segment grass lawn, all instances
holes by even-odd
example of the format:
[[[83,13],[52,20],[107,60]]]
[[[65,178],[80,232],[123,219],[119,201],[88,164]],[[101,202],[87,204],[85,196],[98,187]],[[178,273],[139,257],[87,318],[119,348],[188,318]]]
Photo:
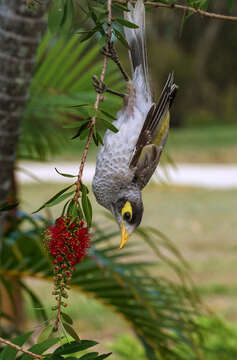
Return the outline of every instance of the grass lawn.
[[[171,158],[176,162],[207,163],[235,163],[237,158],[237,125],[230,125],[226,126],[216,126],[175,129],[171,129],[168,139],[166,150]],[[55,158],[61,161],[65,160],[70,161],[80,161],[83,146],[83,142],[76,140],[69,140],[62,153],[61,153]],[[94,162],[96,155],[96,148],[92,146],[89,152],[89,160]]]
[[[177,247],[191,266],[190,274],[203,296],[205,304],[213,311],[221,314],[231,321],[237,320],[237,311],[236,306],[237,296],[236,269],[237,247],[236,243],[237,205],[237,190],[221,191],[212,191],[203,189],[178,187],[151,184],[144,190],[144,202],[145,210],[143,224],[155,227],[167,235]],[[111,340],[117,334],[128,331],[128,327],[124,321],[96,302],[80,294],[72,293],[68,311],[77,321],[77,327],[82,337],[92,336],[99,341],[102,337]],[[28,184],[20,186],[20,192],[23,200],[22,207],[26,212],[32,212],[57,191],[62,188],[62,184],[48,184],[34,185]],[[51,289],[44,283],[30,280],[33,287],[37,289],[38,293],[49,308],[52,300],[50,293]],[[95,202],[91,195],[94,212],[94,219],[98,224],[110,221],[105,219],[103,210]],[[166,266],[161,266],[156,269],[157,276],[170,274]],[[54,207],[54,215],[58,216],[61,207]],[[32,310],[27,309],[31,319]],[[129,241],[135,241],[135,235]],[[144,257],[146,257],[146,251],[144,245]]]

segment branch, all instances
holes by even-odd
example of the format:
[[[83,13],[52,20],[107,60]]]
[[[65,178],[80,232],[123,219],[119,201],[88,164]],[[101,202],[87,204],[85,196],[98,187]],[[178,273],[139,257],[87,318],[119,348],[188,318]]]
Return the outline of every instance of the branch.
[[[0,338],[0,342],[10,346],[16,349],[17,350],[22,352],[36,359],[42,359],[42,356],[31,352],[27,350],[26,350],[19,346],[15,344],[14,344],[11,342],[2,338],[1,336]]]
[[[81,184],[81,181],[86,160],[90,143],[91,143],[93,136],[94,129],[96,121],[97,116],[95,113],[95,115],[90,121],[90,130],[85,147],[83,153],[82,157],[79,171],[76,183],[76,190],[74,198],[75,201],[77,201],[79,197]],[[111,13],[112,0],[107,0],[108,23],[107,34],[107,44],[106,42],[107,51],[109,51],[110,41],[111,43],[112,31],[111,23],[112,21],[112,11]],[[100,81],[104,83],[104,79],[107,65],[107,58],[105,55],[102,70],[100,76]],[[97,94],[96,99],[94,104],[94,108],[96,113],[99,107],[99,103],[102,99],[102,95],[98,93]]]
[[[235,16],[231,16],[214,13],[208,12],[200,9],[196,9],[192,7],[184,5],[176,4],[166,4],[159,2],[157,2],[145,1],[144,4],[147,5],[154,7],[166,8],[171,9],[177,9],[182,10],[193,13],[193,14],[211,18],[214,19],[232,21],[237,21],[237,17]],[[126,0],[113,0],[116,4],[116,2],[121,4],[126,5],[128,1]],[[137,2],[133,0],[130,2],[134,3]]]

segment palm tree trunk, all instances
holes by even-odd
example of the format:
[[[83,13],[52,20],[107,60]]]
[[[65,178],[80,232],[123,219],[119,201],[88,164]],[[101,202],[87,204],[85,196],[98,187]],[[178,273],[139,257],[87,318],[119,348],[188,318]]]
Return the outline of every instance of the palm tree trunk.
[[[29,10],[26,5],[26,0],[0,0],[0,203],[6,200],[11,183],[13,172],[16,148],[20,131],[20,123],[23,116],[24,109],[27,98],[29,85],[31,80],[36,50],[41,37],[41,33],[45,25],[43,17],[48,6],[49,0],[43,0],[35,11]],[[0,238],[2,228],[3,220],[1,215],[0,222]]]
[[[16,149],[20,130],[20,123],[23,116],[25,104],[27,100],[29,86],[31,80],[35,56],[38,44],[40,40],[42,32],[45,26],[45,22],[43,18],[49,2],[49,0],[44,0],[35,11],[29,10],[26,5],[26,0],[0,0],[0,203],[7,199],[9,192],[14,186],[14,165]],[[19,327],[23,318],[23,306],[21,293],[18,289],[13,293],[17,307],[16,313],[15,313],[8,298],[3,289],[1,289],[1,295],[5,300],[2,304],[1,310],[14,318],[16,327]],[[3,230],[10,226],[7,221],[4,221],[3,215],[0,214],[0,239]],[[10,284],[14,287],[14,279],[12,279]],[[13,192],[17,193],[15,187]],[[15,193],[12,197],[16,197]]]

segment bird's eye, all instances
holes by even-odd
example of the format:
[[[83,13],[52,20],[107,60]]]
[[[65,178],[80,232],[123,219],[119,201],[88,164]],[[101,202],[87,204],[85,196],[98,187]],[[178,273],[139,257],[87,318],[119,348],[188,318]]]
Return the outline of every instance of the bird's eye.
[[[132,214],[129,212],[125,212],[123,215],[123,219],[127,221],[130,221],[132,217]]]
[[[133,220],[132,219],[133,213],[131,203],[128,201],[127,201],[122,209],[121,213],[124,220],[129,221]]]

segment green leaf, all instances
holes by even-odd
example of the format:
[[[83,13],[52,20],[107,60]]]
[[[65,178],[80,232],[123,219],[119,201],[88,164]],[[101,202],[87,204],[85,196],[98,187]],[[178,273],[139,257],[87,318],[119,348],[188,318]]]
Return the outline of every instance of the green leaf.
[[[112,354],[112,352],[108,353],[102,354],[98,356],[93,360],[103,360]]]
[[[86,35],[82,36],[80,39],[80,41],[81,43],[91,38],[97,31],[98,30],[96,26],[95,28],[94,28],[91,30],[86,32]]]
[[[58,168],[55,168],[55,171],[60,175],[64,177],[68,177],[73,178],[78,176],[76,175],[74,175],[65,173],[61,173],[61,172],[56,169]]]
[[[59,30],[64,17],[65,7],[65,0],[59,0],[55,1],[55,0],[51,2],[51,4],[50,9],[48,17],[48,24],[49,28],[52,33],[53,34],[57,34],[57,33]]]
[[[60,195],[64,193],[73,186],[75,185],[73,184],[70,185],[65,188],[61,190],[55,195],[51,198],[39,208],[35,211],[34,210],[33,214],[36,213],[45,207],[50,203],[51,203],[59,197],[60,197]]]
[[[80,127],[82,124],[83,126],[83,124],[88,122],[88,119],[84,120],[83,120],[76,122],[75,122],[71,124],[64,125],[63,128],[70,128],[68,129],[72,128],[71,129]]]
[[[90,360],[95,359],[98,355],[100,353],[96,352],[91,352],[86,354],[85,354],[78,359],[83,360]]]
[[[89,130],[90,132],[89,128],[86,128],[85,131],[84,129],[80,135],[80,139],[83,140],[87,138],[88,138],[89,134]]]
[[[93,6],[93,9],[100,13],[101,14],[106,14],[107,13],[107,9],[101,8],[103,7]]]
[[[59,341],[59,339],[57,338],[53,338],[45,340],[44,341],[38,344],[33,345],[29,350],[30,351],[36,354],[40,355],[42,354],[49,349]],[[21,357],[21,360],[32,360],[32,356],[25,354]]]
[[[72,327],[67,323],[63,322],[63,326],[66,332],[76,341],[80,341],[80,339],[78,335]]]
[[[96,128],[94,128],[93,135],[93,139],[96,146],[100,145],[99,144],[97,133]]]
[[[18,351],[18,350],[11,347],[12,346],[6,345],[8,346],[5,346],[0,355],[0,360],[14,360]],[[33,333],[33,331],[26,333],[16,337],[10,341],[14,344],[20,346],[24,345],[25,342],[30,338]]]
[[[113,30],[114,34],[119,41],[128,49],[130,50],[130,47],[126,39],[122,33],[118,30],[113,27]]]
[[[74,139],[78,137],[81,137],[82,134],[88,130],[88,124],[86,123],[84,124],[79,128],[77,132],[71,139]]]
[[[56,199],[51,202],[48,203],[44,206],[47,207],[51,207],[57,205],[74,194],[74,191],[71,191],[71,192],[63,194]]]
[[[19,204],[19,202],[14,202],[16,203],[11,204],[7,202],[3,202],[5,203],[0,204],[0,212],[2,212],[10,210],[16,208]]]
[[[64,16],[61,25],[61,30],[63,34],[69,34],[72,30],[74,23],[73,25],[74,15],[74,9],[73,0],[66,0],[66,3],[64,9]]]
[[[87,186],[83,183],[81,183],[81,189],[87,192],[85,193],[88,194],[89,194],[89,190]]]
[[[73,108],[78,108],[90,106],[94,106],[93,105],[86,103],[82,103],[84,104],[71,105],[68,107]]]
[[[130,12],[130,10],[125,6],[121,4],[117,3],[113,3],[112,6],[113,7],[123,11]]]
[[[69,207],[68,205],[67,215],[71,217],[71,222],[72,222],[79,216],[80,218],[80,214],[78,210],[77,202],[73,199],[70,202]]]
[[[61,215],[62,218],[65,214],[66,210],[66,209],[68,205],[71,200],[70,199],[64,204],[63,209]]]
[[[101,136],[99,132],[97,130],[97,136],[98,142],[102,145],[104,145],[102,136]]]
[[[116,117],[108,112],[104,110],[100,109],[101,114],[102,113],[113,120],[116,120]]]
[[[69,315],[63,312],[61,312],[62,317],[65,322],[71,325],[73,324],[73,321]]]
[[[81,199],[83,211],[86,219],[87,225],[89,227],[91,227],[92,217],[92,207],[89,199],[87,195],[87,189],[84,187],[82,187],[82,199]]]
[[[73,341],[75,342],[68,343],[61,346],[54,351],[54,354],[59,355],[64,355],[71,354],[76,352],[85,350],[98,344],[98,342],[90,340],[80,340],[79,342]]]
[[[104,118],[98,118],[98,120],[102,121],[106,127],[108,129],[115,133],[117,133],[119,130],[111,123],[112,122]]]
[[[49,338],[49,337],[52,333],[54,329],[54,325],[49,325],[45,327],[41,332],[37,340],[37,343],[40,343]]]
[[[135,24],[123,18],[115,18],[115,21],[126,27],[135,29],[138,28],[140,27]]]
[[[79,202],[77,204],[77,208],[78,214],[80,219],[84,219],[84,217],[82,209]]]

